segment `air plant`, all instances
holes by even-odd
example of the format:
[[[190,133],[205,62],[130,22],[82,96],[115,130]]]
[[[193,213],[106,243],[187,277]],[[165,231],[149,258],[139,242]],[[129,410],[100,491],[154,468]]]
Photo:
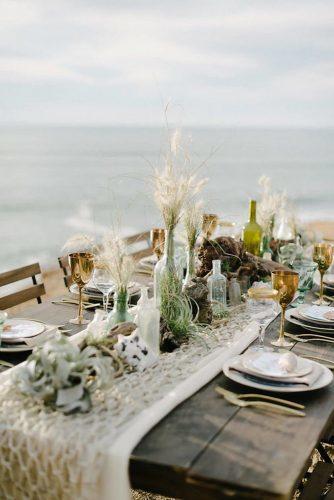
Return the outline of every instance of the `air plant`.
[[[29,357],[26,364],[18,369],[13,375],[18,388],[22,393],[42,402],[53,409],[58,410],[66,414],[89,411],[92,405],[91,394],[109,380],[111,373],[111,366],[110,359],[101,356],[96,349],[90,346],[80,351],[79,347],[68,341],[65,337],[61,336],[60,338],[51,340],[40,347],[35,348],[33,352]]]

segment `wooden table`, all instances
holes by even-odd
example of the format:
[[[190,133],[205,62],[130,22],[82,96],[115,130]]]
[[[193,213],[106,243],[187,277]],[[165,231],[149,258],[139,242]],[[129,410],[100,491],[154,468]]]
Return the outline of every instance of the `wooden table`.
[[[195,500],[234,498],[247,499],[290,499],[306,469],[312,452],[322,438],[332,432],[334,409],[334,384],[325,389],[304,395],[289,395],[289,399],[306,404],[307,417],[303,418],[291,417],[232,406],[216,394],[214,389],[217,384],[241,393],[244,389],[239,385],[228,381],[223,374],[219,376],[174,410],[146,435],[133,452],[130,463],[130,474],[133,487],[173,497]],[[50,323],[63,324],[76,314],[73,306],[54,305],[46,302],[26,310],[24,317],[37,319]],[[295,353],[308,352],[334,360],[334,344],[299,344],[292,347]],[[279,317],[267,329],[266,342],[277,336]],[[71,325],[76,333],[78,328]],[[22,355],[16,359],[23,359]]]

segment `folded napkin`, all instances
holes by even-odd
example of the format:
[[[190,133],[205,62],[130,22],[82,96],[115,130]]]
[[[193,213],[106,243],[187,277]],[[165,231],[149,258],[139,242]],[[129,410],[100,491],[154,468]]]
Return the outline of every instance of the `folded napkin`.
[[[298,377],[284,378],[268,376],[264,374],[259,373],[255,374],[253,370],[250,370],[244,366],[240,358],[230,366],[230,370],[233,370],[239,373],[249,379],[262,384],[282,386],[301,385],[312,386],[318,379],[321,375],[323,371],[322,366],[316,362],[312,362],[313,366],[312,371],[308,374],[304,376]]]

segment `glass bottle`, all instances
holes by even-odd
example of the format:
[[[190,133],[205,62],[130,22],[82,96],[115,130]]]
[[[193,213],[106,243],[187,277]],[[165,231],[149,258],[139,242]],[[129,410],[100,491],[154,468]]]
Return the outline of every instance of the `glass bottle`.
[[[155,266],[154,271],[154,296],[156,307],[160,307],[161,303],[161,282],[163,277],[166,276],[170,281],[173,281],[172,286],[178,287],[179,283],[181,289],[181,280],[180,271],[177,266],[175,260],[174,230],[166,230],[165,240],[164,251],[163,257],[159,260]]]
[[[138,302],[138,309],[136,322],[138,326],[140,335],[144,341],[152,350],[156,355],[159,355],[160,349],[160,313],[155,304],[154,299],[149,299],[148,294],[148,290],[146,287],[142,287],[141,292],[141,296]]]
[[[251,199],[249,209],[249,221],[245,225],[243,229],[242,239],[244,244],[244,249],[248,252],[254,255],[259,256],[260,252],[262,236],[262,229],[260,225],[256,221],[256,201]]]
[[[231,306],[235,306],[240,304],[241,302],[241,290],[240,285],[236,277],[232,278],[229,284],[229,301]]]
[[[196,274],[195,271],[195,251],[194,247],[187,246],[187,269],[183,287],[184,288],[191,283],[192,278],[194,278]]]
[[[110,313],[108,317],[108,328],[112,327],[119,323],[128,322],[132,322],[133,318],[128,311],[128,294],[127,289],[121,288],[115,292],[114,299],[114,304],[113,309]]]
[[[227,281],[225,276],[221,274],[221,260],[212,260],[212,275],[208,278],[207,282],[209,291],[209,300],[211,304],[212,308],[213,317],[219,318],[225,315],[226,311],[226,293]]]
[[[271,248],[270,247],[270,243],[271,237],[266,234],[264,234],[262,239],[261,250],[261,254],[263,259],[268,260],[272,260],[273,258],[273,252]]]

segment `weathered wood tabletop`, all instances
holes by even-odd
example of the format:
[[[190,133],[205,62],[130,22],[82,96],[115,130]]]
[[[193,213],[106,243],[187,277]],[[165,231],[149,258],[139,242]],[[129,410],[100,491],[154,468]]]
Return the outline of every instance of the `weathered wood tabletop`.
[[[322,390],[302,395],[288,395],[289,399],[306,404],[306,417],[299,418],[232,406],[215,393],[214,387],[218,385],[240,392],[248,392],[241,386],[229,381],[221,374],[174,410],[146,435],[133,452],[130,463],[130,476],[133,487],[178,498],[203,500],[228,498],[259,499],[290,499],[306,469],[313,450],[323,436],[331,434],[334,414],[334,384]],[[75,307],[44,302],[26,310],[22,317],[32,318],[55,324],[64,324],[75,315]],[[297,344],[292,348],[295,353],[311,353],[334,361],[334,344],[320,343]],[[279,321],[279,317],[267,328],[266,342],[277,336]],[[72,326],[74,334],[81,327]],[[25,359],[22,353],[16,360]],[[295,331],[287,325],[287,331]]]

